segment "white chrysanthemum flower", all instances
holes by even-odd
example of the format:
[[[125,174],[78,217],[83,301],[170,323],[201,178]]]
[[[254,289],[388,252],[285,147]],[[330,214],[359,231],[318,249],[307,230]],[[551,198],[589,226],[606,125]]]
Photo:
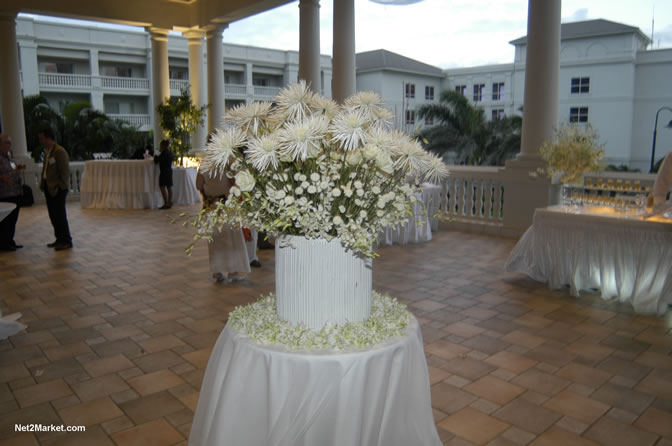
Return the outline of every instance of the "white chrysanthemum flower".
[[[244,132],[248,132],[255,136],[259,134],[263,127],[265,122],[268,118],[272,107],[271,103],[266,101],[262,102],[255,101],[247,104],[240,104],[230,109],[224,117],[224,123],[231,123],[241,128]]]
[[[341,217],[339,216],[335,216],[333,219],[333,223],[336,225],[342,225],[343,223],[343,221]]]
[[[358,148],[366,143],[366,129],[368,122],[365,115],[362,111],[346,111],[337,115],[333,120],[330,129],[332,135],[332,141],[340,145],[342,149],[347,151],[354,150]]]
[[[428,165],[429,159],[428,161],[427,153],[420,145],[417,141],[405,140],[394,149],[394,169],[403,171],[407,174],[414,175],[425,171]]]
[[[314,117],[301,121],[295,121],[287,123],[284,128],[279,131],[279,139],[281,143],[282,153],[294,159],[303,161],[309,158],[314,158],[321,150],[324,139],[328,128],[328,121],[322,117]]]
[[[391,176],[394,172],[394,165],[392,160],[390,156],[386,151],[380,150],[376,156],[376,165],[380,171]]]
[[[239,187],[241,191],[248,192],[254,189],[256,182],[254,177],[248,170],[243,170],[236,173],[235,178],[235,184]]]
[[[362,157],[361,151],[357,150],[356,151],[352,151],[348,153],[346,157],[346,161],[349,165],[354,167],[361,163],[363,158]]]
[[[313,194],[317,192],[317,188],[313,185],[309,185],[307,188],[307,192],[310,194]]]
[[[287,205],[292,205],[294,202],[294,197],[292,196],[288,196],[284,198],[284,204]]]
[[[277,112],[286,120],[303,120],[311,114],[310,106],[314,103],[315,94],[308,87],[305,81],[302,80],[297,83],[292,84],[281,90],[274,100],[277,105]]]
[[[340,205],[339,208],[339,212],[341,213],[345,213],[346,211],[346,207],[344,205]]]
[[[216,129],[211,141],[206,147],[206,154],[201,164],[203,170],[221,176],[225,171],[227,166],[232,159],[238,155],[238,149],[246,145],[246,140],[245,136],[241,130],[237,128],[227,128],[226,130]]]
[[[304,189],[303,188],[299,186],[300,187],[296,187],[294,191],[296,195],[302,195],[304,191]]]
[[[362,112],[366,119],[377,127],[385,127],[390,121],[394,117],[393,113],[382,106],[383,104],[382,98],[376,93],[371,91],[365,91],[363,92],[359,92],[352,96],[346,99],[345,104],[344,103],[346,109],[352,111],[358,111]]]
[[[335,197],[339,197],[341,194],[341,190],[339,188],[335,188],[331,191],[331,195]]]
[[[284,190],[280,190],[275,193],[275,197],[277,200],[281,200],[285,198],[286,197],[286,193]]]
[[[313,100],[311,107],[315,114],[322,115],[331,120],[339,111],[339,107],[337,103],[332,100],[320,95],[314,95]]]
[[[441,158],[435,155],[436,154],[429,153],[429,160],[426,172],[425,172],[423,177],[423,181],[432,183],[439,184],[448,177],[450,173],[447,167],[443,162]]]
[[[380,194],[381,190],[379,186],[376,185],[371,188],[372,192],[377,195]]]
[[[310,176],[311,181],[315,182],[319,182],[320,180],[320,175],[318,173],[312,172]]]
[[[280,142],[276,135],[277,134],[267,134],[257,138],[251,138],[245,151],[245,153],[248,157],[248,161],[252,163],[253,167],[263,173],[269,166],[276,170],[279,164],[280,152]]]

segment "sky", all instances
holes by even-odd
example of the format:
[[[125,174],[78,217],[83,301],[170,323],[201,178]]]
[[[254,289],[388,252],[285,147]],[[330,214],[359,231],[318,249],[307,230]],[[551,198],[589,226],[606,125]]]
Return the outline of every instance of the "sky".
[[[415,4],[399,6],[383,5],[366,0],[355,0],[356,52],[385,49],[442,68],[464,67],[513,62],[514,47],[507,42],[527,34],[527,0],[425,0]],[[600,18],[639,27],[647,36],[651,35],[651,22],[655,12],[654,48],[672,47],[672,0],[562,0],[562,22],[586,20]],[[299,16],[298,1],[244,20],[230,24],[224,35],[225,42],[298,51],[299,33]],[[332,55],[332,0],[321,0],[320,16],[321,28],[320,42],[322,54]]]
[[[513,62],[514,47],[507,42],[526,35],[528,0],[423,0],[411,5],[384,5],[367,0],[355,0],[356,52],[384,49],[442,68],[465,67]],[[638,27],[650,38],[652,29],[652,18],[655,18],[653,48],[672,48],[672,0],[562,0],[562,23],[600,18]],[[299,50],[299,15],[298,0],[278,8],[231,24],[223,33],[224,42],[286,50]],[[321,54],[332,55],[332,0],[320,0],[320,38]]]

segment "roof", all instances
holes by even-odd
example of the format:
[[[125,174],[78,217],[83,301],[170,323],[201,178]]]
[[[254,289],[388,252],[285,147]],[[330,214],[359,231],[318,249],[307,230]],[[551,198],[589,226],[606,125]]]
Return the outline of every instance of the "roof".
[[[358,73],[369,71],[383,70],[387,70],[418,73],[432,76],[445,77],[442,69],[395,53],[384,49],[377,50],[359,53],[356,54],[356,69]]]
[[[624,34],[635,33],[640,35],[638,36],[649,43],[650,40],[639,28],[623,24],[602,19],[566,23],[561,24],[561,40],[567,40],[598,36]],[[509,42],[514,45],[523,45],[527,43],[527,35]]]

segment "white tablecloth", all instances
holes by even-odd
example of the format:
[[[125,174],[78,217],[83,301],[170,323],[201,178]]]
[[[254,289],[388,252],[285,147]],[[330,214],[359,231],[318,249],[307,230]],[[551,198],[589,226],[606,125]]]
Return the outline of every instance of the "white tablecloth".
[[[228,325],[221,334],[211,355],[203,382],[189,440],[190,446],[408,446],[412,445],[441,446],[433,420],[428,375],[422,340],[417,321],[413,319],[406,336],[396,339],[381,347],[360,352],[331,354],[315,354],[288,352],[278,347],[259,346],[240,336]]]
[[[422,199],[424,204],[430,221],[432,231],[436,232],[439,228],[439,217],[434,217],[440,213],[441,200],[442,186],[429,183],[423,183]]]
[[[663,314],[672,300],[672,220],[666,220],[659,217],[646,219],[620,217],[610,209],[605,208],[571,211],[562,206],[535,210],[533,223],[514,248],[505,266],[506,271],[523,273],[538,281],[547,282],[551,288],[558,288],[569,284],[572,295],[578,296],[581,290],[598,289],[604,299],[616,297],[619,301],[631,302],[636,312]]]
[[[0,340],[5,339],[17,333],[26,328],[26,325],[22,324],[16,321],[23,315],[20,313],[16,313],[10,314],[6,316],[2,316],[2,312],[0,310]]]
[[[441,205],[434,205],[434,196],[437,192],[432,189],[424,189],[415,196],[420,201],[412,205],[413,215],[410,216],[407,222],[388,227],[384,231],[378,238],[378,243],[388,245],[397,244],[404,245],[410,243],[426,242],[431,240],[433,227],[429,217],[437,211],[432,212],[433,207],[439,208]],[[437,193],[440,200],[440,187]],[[438,219],[436,225],[438,231]]]
[[[8,202],[0,202],[0,221],[4,220],[16,207],[16,204]]]
[[[105,209],[133,209],[156,208],[163,203],[158,186],[158,166],[154,164],[153,160],[96,160],[85,162],[85,168],[81,179],[80,196],[80,204],[82,208]],[[195,186],[196,170],[173,167],[173,202],[177,205],[186,205],[200,202],[201,198]]]

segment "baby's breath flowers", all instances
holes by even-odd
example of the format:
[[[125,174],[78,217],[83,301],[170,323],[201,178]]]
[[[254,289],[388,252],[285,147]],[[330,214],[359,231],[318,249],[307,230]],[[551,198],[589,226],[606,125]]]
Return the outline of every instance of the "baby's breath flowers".
[[[224,118],[225,128],[217,130],[207,149],[201,168],[211,174],[235,178],[236,185],[231,188],[228,199],[202,211],[193,222],[196,229],[195,239],[209,238],[209,234],[227,225],[254,227],[272,236],[285,234],[328,239],[338,237],[345,247],[367,256],[373,256],[373,243],[386,226],[407,222],[421,181],[441,182],[448,174],[445,165],[402,132],[388,130],[387,121],[390,116],[376,93],[362,92],[348,98],[343,106],[311,92],[303,81],[281,91],[273,103],[253,103],[236,107]]]

